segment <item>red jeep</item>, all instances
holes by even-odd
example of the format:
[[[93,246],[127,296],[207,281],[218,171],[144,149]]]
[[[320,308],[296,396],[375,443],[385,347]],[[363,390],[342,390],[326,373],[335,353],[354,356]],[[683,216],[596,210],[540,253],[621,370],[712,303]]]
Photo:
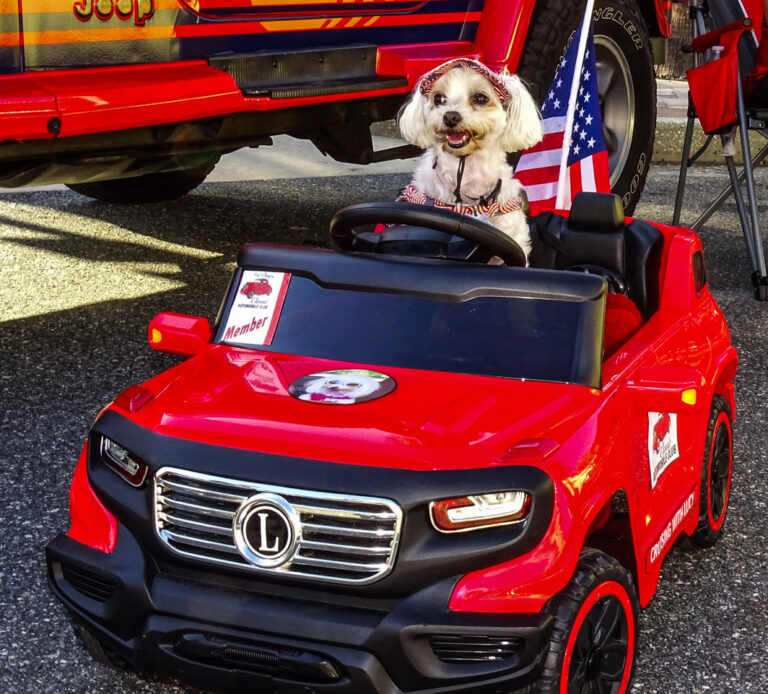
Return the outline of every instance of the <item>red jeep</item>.
[[[605,214],[604,196],[576,196],[569,218],[545,212],[532,218],[531,234],[558,238],[561,251],[535,243],[528,269],[520,246],[490,225],[443,210],[405,203],[360,204],[339,212],[332,225],[338,252],[263,244],[246,244],[213,330],[206,319],[163,313],[149,324],[152,346],[190,359],[119,395],[97,418],[83,447],[71,487],[71,527],[47,545],[48,580],[95,658],[120,667],[174,674],[203,688],[240,692],[375,694],[402,692],[629,692],[638,640],[637,613],[655,594],[663,559],[680,536],[696,547],[712,546],[722,533],[730,490],[736,356],[724,318],[708,289],[700,241],[692,231]],[[606,359],[602,352],[607,286],[611,277],[644,317],[640,329]],[[271,277],[283,300],[268,308],[238,299],[253,273]],[[675,414],[663,461],[652,450],[652,428],[661,412]],[[378,235],[355,228],[363,223],[394,225]],[[597,273],[571,272],[565,256]],[[496,254],[507,267],[483,262]]]
[[[311,140],[320,150],[341,161],[366,163],[415,154],[409,146],[374,152],[369,125],[392,118],[418,76],[445,60],[463,55],[523,74],[539,97],[550,84],[559,58],[583,11],[578,1],[562,0],[350,0],[344,2],[239,0],[21,0],[18,13],[0,13],[0,185],[9,187],[61,182],[86,195],[116,202],[143,202],[169,199],[188,192],[204,180],[224,152],[271,143],[271,136],[284,133]],[[642,189],[651,154],[655,117],[655,85],[649,36],[668,36],[670,0],[598,0],[594,10],[600,92],[614,188],[630,212]]]

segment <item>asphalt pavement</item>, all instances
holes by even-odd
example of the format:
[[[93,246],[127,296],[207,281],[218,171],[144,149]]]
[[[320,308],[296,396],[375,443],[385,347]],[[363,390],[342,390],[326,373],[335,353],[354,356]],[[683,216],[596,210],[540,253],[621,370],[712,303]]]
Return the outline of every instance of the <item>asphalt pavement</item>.
[[[194,692],[172,681],[114,672],[93,661],[74,640],[65,612],[46,587],[43,552],[46,541],[67,528],[68,488],[74,463],[89,426],[101,407],[129,384],[138,383],[178,360],[152,351],[146,343],[146,323],[162,309],[214,318],[240,245],[248,241],[286,241],[309,245],[328,245],[328,221],[336,209],[356,201],[391,200],[408,179],[408,173],[381,173],[372,166],[367,174],[353,177],[275,178],[260,181],[214,180],[177,202],[128,208],[98,203],[61,188],[0,196],[0,464],[0,546],[0,692],[111,693]],[[768,543],[768,478],[765,404],[768,394],[768,306],[752,300],[746,254],[731,203],[702,232],[712,289],[728,320],[742,361],[736,381],[735,468],[730,511],[723,540],[711,550],[688,554],[675,547],[665,563],[658,593],[641,617],[639,656],[634,691],[643,694],[768,692]],[[676,169],[657,165],[651,171],[638,216],[664,222],[671,220]],[[690,175],[689,200],[700,206],[710,200],[724,173],[701,168]],[[766,190],[768,175],[760,171],[760,190]]]

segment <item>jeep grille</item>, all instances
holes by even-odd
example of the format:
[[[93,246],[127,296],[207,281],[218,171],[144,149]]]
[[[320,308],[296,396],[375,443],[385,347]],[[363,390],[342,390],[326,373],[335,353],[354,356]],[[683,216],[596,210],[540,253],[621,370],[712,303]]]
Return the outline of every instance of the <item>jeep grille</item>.
[[[389,500],[371,497],[351,496],[268,485],[202,474],[164,467],[155,475],[155,527],[160,540],[173,552],[188,558],[269,574],[287,575],[331,582],[361,584],[376,581],[390,572],[394,562],[401,528],[402,512],[398,505]],[[300,519],[299,540],[294,553],[280,566],[268,568],[254,566],[241,555],[234,542],[233,522],[238,509],[252,495],[266,492],[282,496],[292,507]]]

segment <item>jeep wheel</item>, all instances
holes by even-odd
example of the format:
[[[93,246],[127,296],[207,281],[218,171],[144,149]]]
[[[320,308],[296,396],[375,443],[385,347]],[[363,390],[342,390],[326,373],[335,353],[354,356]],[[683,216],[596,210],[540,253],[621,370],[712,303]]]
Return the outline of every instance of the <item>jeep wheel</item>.
[[[70,189],[83,195],[106,202],[121,204],[135,204],[161,202],[173,200],[184,195],[200,185],[211,172],[218,162],[218,156],[194,167],[171,171],[154,173],[132,177],[73,184],[67,184]]]
[[[653,149],[656,117],[656,85],[647,26],[634,0],[596,0],[594,12],[595,44],[598,83],[604,135],[609,157],[611,189],[621,197],[627,215],[632,213],[643,189]],[[583,17],[584,3],[568,0],[548,0],[536,3],[517,72],[529,85],[535,98],[541,103],[569,40]]]
[[[630,690],[636,651],[636,621],[639,608],[631,575],[618,561],[597,550],[584,550],[573,577],[568,586],[548,603],[547,608],[555,621],[543,670],[539,678],[529,689],[532,694],[566,694],[588,692],[598,692],[602,694],[624,694]]]
[[[699,519],[697,527],[693,534],[687,538],[688,544],[694,548],[705,548],[713,546],[721,536],[727,511],[732,472],[732,434],[730,409],[724,398],[716,395],[713,399],[708,423],[701,471],[699,513]]]

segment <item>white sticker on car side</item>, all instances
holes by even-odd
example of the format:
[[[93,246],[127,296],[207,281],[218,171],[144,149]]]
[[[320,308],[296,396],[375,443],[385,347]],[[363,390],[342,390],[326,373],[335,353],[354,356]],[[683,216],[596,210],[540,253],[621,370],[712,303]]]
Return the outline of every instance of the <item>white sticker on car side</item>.
[[[655,487],[659,478],[669,465],[679,457],[679,450],[677,426],[677,414],[671,413],[648,412],[648,454],[651,484],[651,488]]]
[[[254,346],[270,345],[275,332],[290,279],[290,274],[277,272],[245,270],[243,273],[221,337],[222,342],[239,345]]]

